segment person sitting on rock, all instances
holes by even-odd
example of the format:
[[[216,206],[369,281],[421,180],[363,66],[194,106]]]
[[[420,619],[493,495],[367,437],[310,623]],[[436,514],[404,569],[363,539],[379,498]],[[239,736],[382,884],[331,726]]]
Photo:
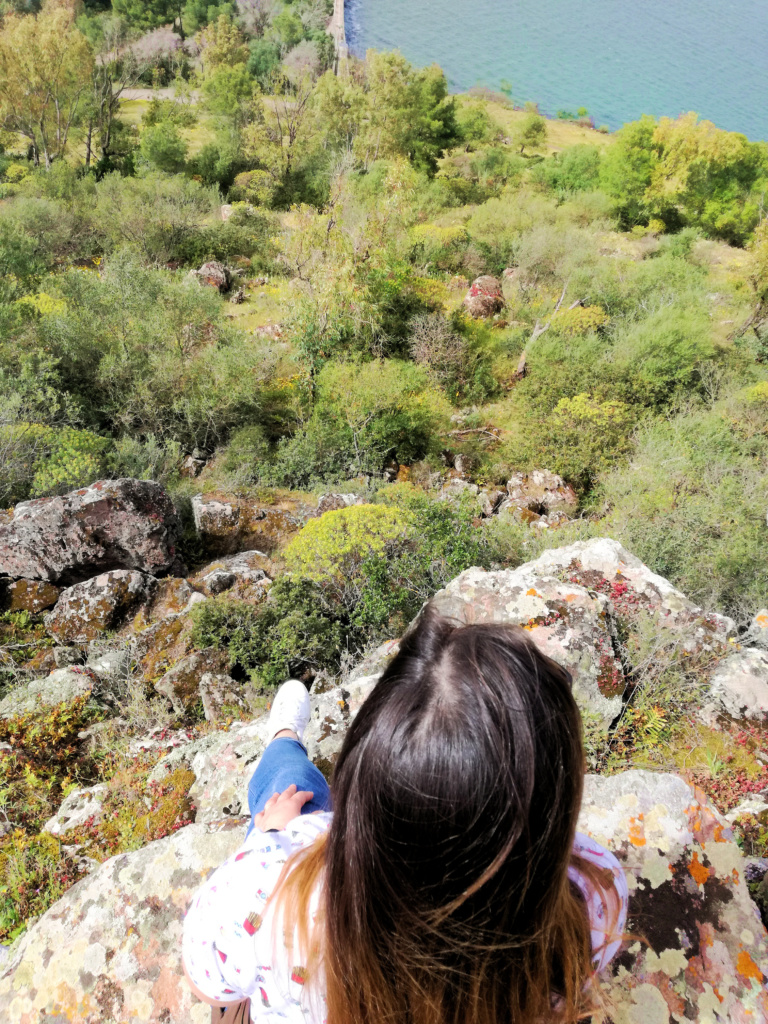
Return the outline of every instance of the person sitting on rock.
[[[281,1020],[303,1024],[529,1024],[578,1021],[600,1002],[594,977],[619,950],[626,921],[627,883],[615,856],[576,829],[582,795],[584,766],[580,715],[571,691],[569,673],[541,653],[522,629],[494,624],[456,626],[427,608],[350,724],[329,787],[300,742],[311,713],[306,687],[293,679],[278,690],[269,719],[271,739],[249,785],[249,802],[253,817],[244,844],[197,892],[184,921],[183,960],[194,994],[214,1007],[213,1021]]]

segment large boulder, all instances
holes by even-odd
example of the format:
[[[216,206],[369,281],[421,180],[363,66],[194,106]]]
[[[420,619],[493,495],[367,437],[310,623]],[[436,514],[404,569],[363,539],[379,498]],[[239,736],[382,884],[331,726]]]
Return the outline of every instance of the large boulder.
[[[744,1024],[768,1021],[768,936],[747,890],[744,859],[726,823],[699,789],[695,790],[677,776],[629,770],[612,777],[587,776],[579,827],[616,853],[626,873],[631,895],[625,948],[613,964],[604,987],[611,1004],[613,1024],[682,1024],[686,1022]]]
[[[768,651],[748,648],[733,653],[718,664],[710,678],[709,698],[703,710],[704,717],[709,718],[712,712],[724,712],[735,720],[746,719],[761,723],[768,723]]]
[[[196,271],[190,271],[191,275],[197,278],[200,284],[215,288],[221,293],[227,292],[231,286],[233,278],[229,269],[223,263],[213,260],[205,263]]]
[[[271,505],[265,505],[253,499],[214,494],[193,497],[192,502],[196,530],[206,553],[210,558],[245,551],[257,550],[268,554],[276,550],[302,525],[303,519],[310,510],[294,502],[286,501]]]
[[[106,707],[112,707],[115,701],[109,685],[91,669],[80,666],[70,666],[53,671],[47,676],[33,680],[15,687],[0,701],[0,719],[7,719],[22,715],[26,715],[48,707],[70,702],[87,695]]]
[[[158,583],[154,578],[135,570],[120,569],[104,573],[66,589],[62,593],[53,611],[46,616],[46,628],[61,642],[85,643],[95,639],[105,630],[112,630],[118,627],[128,615],[140,605],[149,601]]]
[[[0,1019],[11,1024],[37,1024],[68,1021],[80,1024],[210,1024],[211,1008],[194,997],[185,981],[181,964],[182,922],[193,893],[213,869],[233,853],[244,837],[242,819],[217,825],[192,824],[135,852],[110,858],[72,888],[24,936],[4,966],[0,984]]]
[[[229,658],[225,652],[212,648],[201,651],[194,651],[184,657],[165,673],[155,684],[156,691],[168,698],[175,711],[180,714],[188,713],[202,698],[200,687],[201,679],[207,674],[220,675],[226,673],[229,667]]]
[[[579,827],[615,851],[627,873],[631,898],[626,946],[600,981],[615,1024],[682,1024],[707,1021],[752,1024],[768,1020],[768,991],[764,972],[768,959],[768,938],[746,889],[744,860],[727,827],[703,796],[675,776],[634,771],[607,778],[588,776]],[[190,825],[135,852],[111,858],[76,885],[36,923],[13,950],[0,975],[0,1019],[19,1024],[72,1019],[82,1024],[140,1021],[144,1024],[208,1024],[211,1009],[193,998],[183,976],[181,961],[182,918],[198,885],[242,843],[247,819],[235,814],[225,822]]]
[[[272,562],[264,553],[257,550],[251,550],[218,559],[199,570],[190,579],[190,584],[209,597],[227,592],[230,597],[257,603],[265,598],[269,589],[275,569]]]
[[[0,573],[16,578],[44,580],[68,586],[85,580],[102,572],[118,569],[134,569],[154,575],[162,575],[175,570],[179,565],[176,547],[179,531],[179,522],[171,499],[160,485],[154,482],[123,478],[103,481],[65,495],[22,502],[9,512],[0,514]]]
[[[477,278],[472,284],[463,301],[464,307],[472,318],[487,318],[501,311],[504,306],[504,300],[501,283],[494,277],[490,275],[484,275]]]

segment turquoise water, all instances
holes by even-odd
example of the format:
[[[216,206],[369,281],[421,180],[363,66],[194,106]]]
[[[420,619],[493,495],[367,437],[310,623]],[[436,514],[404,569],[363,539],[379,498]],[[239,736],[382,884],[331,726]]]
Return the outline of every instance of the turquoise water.
[[[444,68],[453,91],[463,91],[480,83],[497,89],[502,79],[512,82],[515,101],[535,100],[546,114],[586,106],[596,123],[616,127],[643,114],[674,116],[691,109],[725,129],[743,132],[751,139],[768,139],[768,0],[567,0],[347,0],[347,31],[352,52],[362,56],[367,48],[398,49],[417,66],[436,62]]]

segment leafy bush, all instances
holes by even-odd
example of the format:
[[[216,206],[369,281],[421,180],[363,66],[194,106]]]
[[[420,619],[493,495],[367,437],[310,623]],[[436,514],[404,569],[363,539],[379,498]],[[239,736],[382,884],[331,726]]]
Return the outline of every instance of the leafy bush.
[[[25,498],[65,492],[91,483],[102,474],[106,452],[110,446],[110,440],[87,431],[67,427],[55,428],[40,424],[17,423],[12,426],[0,427],[0,446],[6,454],[13,449],[15,463],[11,468],[6,461],[7,474],[5,479],[6,499],[19,501]]]
[[[354,577],[359,571],[361,563],[368,558],[381,556],[408,540],[410,531],[407,517],[399,510],[386,506],[362,504],[329,512],[318,518],[310,520],[290,543],[284,553],[288,567],[295,572],[315,581],[333,581],[342,586],[346,580]]]
[[[185,165],[188,145],[185,139],[181,137],[176,121],[161,121],[149,125],[142,131],[140,149],[143,159],[153,168],[171,174],[182,171]]]
[[[561,309],[553,315],[550,322],[552,330],[568,338],[578,334],[586,334],[597,330],[605,326],[608,322],[609,318],[603,309],[598,306],[578,306],[571,309]]]
[[[253,674],[265,685],[276,686],[290,676],[314,674],[322,668],[338,668],[338,658],[344,646],[346,629],[329,605],[322,592],[313,581],[300,577],[282,576],[272,586],[266,603],[258,609],[246,602],[220,597],[196,606],[192,613],[194,642],[199,646],[227,650],[233,664]]]
[[[531,175],[532,180],[559,194],[595,190],[599,184],[601,153],[597,147],[585,145],[578,145],[554,154],[533,168]]]

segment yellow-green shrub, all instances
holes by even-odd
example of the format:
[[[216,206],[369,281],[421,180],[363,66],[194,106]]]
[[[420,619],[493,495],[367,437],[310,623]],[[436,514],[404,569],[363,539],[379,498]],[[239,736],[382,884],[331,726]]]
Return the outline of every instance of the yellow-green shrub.
[[[607,313],[599,306],[589,306],[583,307],[579,306],[571,309],[562,309],[553,315],[551,322],[552,329],[565,336],[570,337],[595,331],[607,324],[609,320]]]
[[[358,505],[330,512],[309,522],[299,533],[285,551],[285,558],[291,569],[313,580],[341,579],[352,576],[366,558],[383,554],[393,542],[407,540],[411,531],[409,517],[400,509],[378,505]]]

